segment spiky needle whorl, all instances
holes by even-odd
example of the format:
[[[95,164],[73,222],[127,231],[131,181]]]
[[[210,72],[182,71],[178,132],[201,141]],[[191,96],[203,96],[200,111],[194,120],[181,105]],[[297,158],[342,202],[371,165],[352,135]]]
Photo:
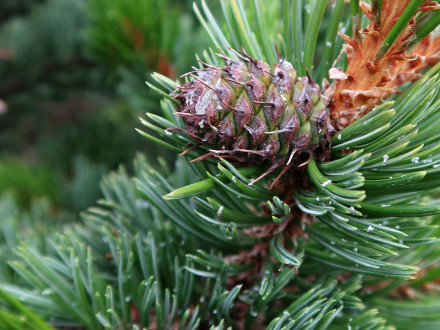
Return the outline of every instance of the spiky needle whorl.
[[[311,153],[326,134],[328,125],[328,102],[310,76],[299,78],[291,63],[279,56],[278,60],[272,67],[267,63],[251,58],[243,51],[238,54],[241,60],[234,61],[220,54],[227,64],[223,68],[206,65],[208,67],[191,72],[192,80],[179,87],[179,94],[174,96],[182,103],[177,115],[183,117],[186,127],[186,132],[195,138],[198,144],[208,144],[212,146],[211,151],[195,160],[203,159],[211,156],[231,158],[242,164],[268,162],[272,163],[271,171],[280,166],[290,167],[293,159],[305,151]]]

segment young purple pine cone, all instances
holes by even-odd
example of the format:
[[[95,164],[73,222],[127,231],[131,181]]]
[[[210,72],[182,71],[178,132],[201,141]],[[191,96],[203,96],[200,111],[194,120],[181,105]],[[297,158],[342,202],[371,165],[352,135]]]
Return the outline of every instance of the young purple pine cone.
[[[199,160],[212,156],[230,158],[242,164],[252,164],[266,162],[272,163],[271,171],[280,166],[289,164],[303,152],[312,152],[326,134],[328,126],[328,103],[326,97],[322,95],[318,85],[308,76],[299,78],[291,63],[279,56],[278,61],[271,67],[267,63],[250,58],[246,53],[240,52],[240,61],[234,61],[220,55],[227,62],[223,68],[211,66],[196,70],[193,79],[180,87],[180,93],[175,96],[181,103],[180,111],[175,114],[184,118],[186,132],[197,139],[199,144],[210,144],[211,151],[195,160]]]

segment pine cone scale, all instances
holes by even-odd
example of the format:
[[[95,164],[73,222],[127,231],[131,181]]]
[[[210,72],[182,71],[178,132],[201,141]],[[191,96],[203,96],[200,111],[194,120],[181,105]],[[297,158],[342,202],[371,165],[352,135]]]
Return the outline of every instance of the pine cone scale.
[[[247,93],[250,99],[250,100],[254,101],[261,102],[264,100],[266,86],[264,84],[261,80],[255,77],[255,75],[251,74],[250,73],[250,78],[245,87]],[[259,107],[255,107],[256,114],[258,111]]]

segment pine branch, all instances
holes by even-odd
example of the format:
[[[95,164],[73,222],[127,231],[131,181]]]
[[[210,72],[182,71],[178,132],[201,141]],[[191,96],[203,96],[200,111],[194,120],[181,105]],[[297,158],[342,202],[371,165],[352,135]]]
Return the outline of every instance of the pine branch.
[[[187,76],[175,82],[158,74],[152,75],[164,97],[160,107],[161,115],[149,114],[142,120],[144,137],[182,155],[173,170],[166,166],[156,171],[142,155],[136,159],[133,178],[122,168],[102,181],[103,200],[82,214],[82,223],[65,228],[62,235],[49,235],[49,247],[22,243],[9,263],[20,281],[4,279],[0,286],[11,298],[2,302],[11,309],[0,312],[0,318],[12,321],[21,313],[33,317],[25,308],[12,309],[17,300],[54,326],[127,329],[145,327],[165,329],[285,328],[300,329],[353,328],[390,329],[394,326],[417,328],[438,325],[437,306],[433,300],[440,263],[438,248],[440,149],[438,145],[440,65],[437,64],[393,100],[383,103],[381,91],[370,86],[367,91],[373,95],[381,94],[380,105],[366,101],[361,105],[372,110],[333,136],[324,137],[301,166],[275,169],[269,164],[230,162],[220,156],[214,159],[205,157],[207,152],[220,151],[200,141],[200,136],[188,129],[188,123],[174,115],[179,104],[173,97],[195,79]],[[272,26],[272,18],[278,15],[269,2],[230,0],[222,2],[220,16],[203,1],[194,10],[212,40],[212,49],[202,52],[199,73],[206,67],[220,63],[214,54],[220,48],[230,68],[239,61],[254,63],[250,56],[265,60],[281,58],[272,43],[277,40],[278,49],[302,70],[311,66],[321,48],[326,50],[315,76],[323,77],[339,49],[333,53],[321,40],[337,45],[335,35],[338,25],[347,28],[351,20],[354,31],[351,43],[354,58],[369,45],[368,54],[378,66],[393,63],[392,55],[407,50],[412,38],[425,38],[437,19],[434,3],[373,1],[371,8],[363,2],[351,1],[351,12],[344,13],[344,3],[336,0],[334,17],[324,12],[325,2],[283,1],[284,15]],[[437,43],[427,39],[412,50],[421,56],[415,68],[401,66],[400,74],[416,73],[436,62]],[[360,9],[370,18],[370,30],[358,35],[361,20]],[[346,76],[359,74],[350,58]],[[309,74],[300,83],[313,89]],[[299,113],[301,125],[308,120],[319,121]],[[420,299],[422,306],[415,306],[407,297]],[[319,35],[321,25],[331,27],[326,34]],[[380,81],[387,70],[371,74]],[[305,92],[313,103],[319,93]],[[273,141],[283,142],[277,130]],[[336,89],[345,84],[342,80],[335,84]],[[417,10],[427,10],[428,14],[416,14]],[[234,91],[244,91],[238,83]],[[426,23],[430,28],[422,28],[420,22]],[[242,45],[248,53],[238,52]],[[269,106],[265,98],[260,106]],[[260,152],[257,144],[252,152]],[[266,10],[271,19],[263,17]]]

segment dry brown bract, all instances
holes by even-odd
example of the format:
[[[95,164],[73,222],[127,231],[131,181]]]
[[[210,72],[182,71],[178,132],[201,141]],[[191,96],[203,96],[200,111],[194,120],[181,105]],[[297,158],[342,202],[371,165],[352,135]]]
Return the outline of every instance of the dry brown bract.
[[[360,30],[363,38],[351,38],[341,32],[340,35],[346,43],[344,50],[347,56],[348,64],[346,72],[342,74],[340,70],[333,68],[331,72],[331,77],[336,80],[333,86],[331,114],[333,125],[339,130],[349,125],[367,113],[386,98],[396,93],[399,86],[408,81],[412,81],[418,79],[420,70],[439,62],[440,38],[427,37],[415,48],[411,52],[407,53],[410,42],[414,37],[416,22],[414,17],[383,57],[377,55],[386,37],[411,1],[407,0],[383,0],[381,13],[379,18],[373,14],[370,5],[361,1],[361,7],[366,16],[371,19],[368,27]],[[439,5],[434,1],[425,1],[418,11],[428,11],[438,9]]]

